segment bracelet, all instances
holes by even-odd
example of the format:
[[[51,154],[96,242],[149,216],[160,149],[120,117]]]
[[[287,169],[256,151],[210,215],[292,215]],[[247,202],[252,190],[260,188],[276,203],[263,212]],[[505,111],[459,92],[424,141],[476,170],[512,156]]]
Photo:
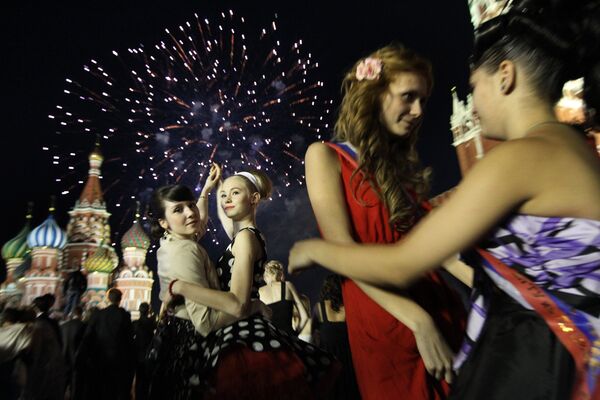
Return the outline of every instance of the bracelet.
[[[172,290],[173,288],[173,284],[179,280],[180,279],[173,279],[169,284],[168,288],[168,292],[171,297],[175,296],[175,295]]]

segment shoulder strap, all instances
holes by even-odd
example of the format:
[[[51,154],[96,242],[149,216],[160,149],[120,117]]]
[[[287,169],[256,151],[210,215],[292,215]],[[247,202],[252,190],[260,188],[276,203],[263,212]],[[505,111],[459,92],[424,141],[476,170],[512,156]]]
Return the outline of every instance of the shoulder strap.
[[[324,322],[329,322],[327,317],[325,303],[324,305],[324,301],[320,301],[319,303],[321,310],[322,318]]]
[[[285,281],[281,281],[281,299],[282,301],[286,299],[286,283]]]
[[[547,324],[549,329],[553,332],[573,357],[576,369],[574,386],[572,399],[580,399],[579,395],[586,399],[592,397],[600,376],[600,338],[593,325],[585,314],[568,306],[532,281],[528,277],[509,267],[489,252],[480,248],[476,248],[482,258],[484,270],[497,274],[514,287],[524,299],[538,314]],[[513,294],[504,287],[500,287],[505,293],[514,298]]]
[[[266,244],[264,239],[261,233],[257,228],[251,227],[244,227],[246,228],[241,228],[235,235],[233,239],[231,244],[233,245],[235,241],[235,239],[240,232],[244,230],[248,230],[252,232],[255,236],[259,242],[263,249],[263,257],[260,259],[266,259],[267,255],[266,254]]]

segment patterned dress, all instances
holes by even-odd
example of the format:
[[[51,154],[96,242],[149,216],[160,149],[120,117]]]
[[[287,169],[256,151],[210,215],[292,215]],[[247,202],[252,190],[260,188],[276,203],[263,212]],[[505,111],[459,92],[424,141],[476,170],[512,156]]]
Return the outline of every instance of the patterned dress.
[[[210,334],[200,342],[202,362],[200,374],[209,381],[209,386],[217,390],[213,398],[223,398],[228,396],[221,391],[226,389],[233,398],[250,397],[276,398],[281,395],[290,398],[304,398],[308,396],[317,395],[332,385],[340,366],[335,358],[317,347],[302,341],[277,328],[261,315],[256,314],[222,328]],[[222,291],[229,291],[231,284],[232,270],[234,263],[234,257],[231,250],[235,242],[235,237],[216,265]],[[251,294],[251,299],[258,299],[258,290],[263,273],[263,264],[266,257],[265,240],[256,228],[245,228],[253,233],[263,248],[263,257],[255,263],[253,273],[254,279]],[[239,371],[253,369],[253,380],[240,376]],[[311,393],[294,392],[302,383],[311,388]],[[231,387],[241,392],[231,394]],[[254,395],[250,396],[250,391],[255,390]]]
[[[468,254],[465,258],[472,265],[477,265],[472,306],[467,327],[467,337],[455,361],[455,368],[459,368],[457,381],[452,388],[451,399],[569,399],[575,392],[576,367],[572,353],[565,347],[578,330],[591,337],[592,345],[600,329],[600,221],[574,218],[552,218],[518,214],[510,217],[480,245],[493,257],[485,257],[485,252]],[[587,373],[590,382],[598,381],[598,370],[593,368],[594,356],[591,360]],[[503,263],[506,268],[500,268],[493,258]],[[590,354],[599,351],[592,346]],[[576,321],[571,326],[567,320]],[[542,308],[536,308],[538,301]],[[535,295],[530,297],[531,289]]]

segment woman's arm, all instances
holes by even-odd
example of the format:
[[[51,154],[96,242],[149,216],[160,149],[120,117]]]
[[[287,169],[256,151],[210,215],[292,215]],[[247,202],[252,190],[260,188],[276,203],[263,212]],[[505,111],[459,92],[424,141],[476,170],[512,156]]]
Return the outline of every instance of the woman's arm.
[[[335,241],[341,249],[343,245],[353,244],[354,240],[351,235],[352,228],[344,196],[339,162],[334,151],[323,143],[313,143],[306,152],[306,172],[307,188],[312,207],[322,235],[325,239]],[[419,349],[429,372],[437,377],[445,371],[447,376],[451,370],[451,363],[452,355],[448,347],[437,331],[432,319],[426,311],[415,302],[403,296],[360,282],[355,283],[374,301],[401,322],[411,329],[415,335],[421,338],[420,342],[429,344]],[[365,266],[372,266],[376,261],[363,259],[361,267],[366,270]],[[344,267],[336,262],[336,267],[343,271]],[[291,256],[290,261],[296,262]],[[425,334],[432,331],[436,333]]]
[[[296,332],[301,332],[303,328],[304,328],[308,321],[308,315],[307,311],[302,302],[293,283],[288,281],[286,282],[286,286],[289,290],[291,292],[294,303],[298,310],[300,319],[298,327]]]
[[[470,288],[473,286],[473,282],[474,272],[473,268],[461,261],[458,257],[458,255],[455,255],[442,263],[442,266],[452,275],[457,279]]]
[[[178,280],[173,283],[172,288],[174,294],[179,294],[185,297],[187,301],[191,301],[205,306],[212,309],[211,311],[215,314],[215,320],[209,331],[213,331],[230,324],[240,319],[255,313],[260,313],[270,319],[271,312],[266,305],[258,300],[252,300],[245,311],[239,311],[239,305],[227,292],[211,289],[195,283]],[[204,304],[203,302],[211,304]]]
[[[235,259],[232,271],[231,287],[229,292],[209,288],[180,281],[176,281],[172,286],[173,293],[181,294],[187,299],[206,306],[213,309],[219,310],[238,318],[246,314],[250,301],[250,297],[253,275],[253,266],[255,259],[260,256],[256,254],[261,249],[257,249],[258,245],[257,241],[253,233],[247,230],[242,230],[236,237],[232,250]]]
[[[337,273],[380,287],[403,287],[427,271],[435,268],[451,256],[471,246],[506,215],[534,197],[538,186],[535,178],[530,171],[535,171],[541,161],[536,153],[535,143],[523,140],[518,143],[507,142],[494,149],[471,170],[450,199],[423,219],[403,241],[393,245],[373,245],[351,246],[317,240],[301,242],[294,246],[290,255],[289,270],[295,271],[312,263],[318,263]],[[363,268],[367,263],[372,268]]]
[[[220,180],[221,174],[221,169],[219,165],[215,163],[213,163],[210,169],[209,174],[207,178],[204,186],[198,199],[196,204],[199,211],[201,226],[200,236],[203,236],[206,231],[208,220],[208,198],[213,189],[215,188]]]

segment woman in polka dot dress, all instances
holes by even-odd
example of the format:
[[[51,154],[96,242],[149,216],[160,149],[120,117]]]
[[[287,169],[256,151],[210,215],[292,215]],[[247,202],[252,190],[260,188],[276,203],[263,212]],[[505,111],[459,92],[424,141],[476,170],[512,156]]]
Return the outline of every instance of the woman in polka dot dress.
[[[200,359],[200,376],[209,384],[204,396],[208,399],[270,399],[274,398],[303,399],[318,397],[332,386],[339,370],[339,364],[331,355],[280,330],[259,313],[212,332],[199,343]],[[258,299],[258,290],[266,257],[265,240],[256,226],[256,209],[260,200],[270,197],[271,183],[267,176],[258,171],[239,173],[226,179],[219,190],[219,212],[224,228],[232,240],[217,264],[217,273],[222,293],[227,293],[229,301],[239,304],[234,314],[242,315],[253,299]],[[219,300],[214,290],[177,279],[170,285],[173,293],[183,295],[186,299],[211,307],[217,307]]]
[[[152,372],[150,393],[152,399],[183,399],[198,398],[202,387],[196,366],[201,358],[198,354],[198,341],[213,331],[226,326],[255,312],[268,309],[265,305],[258,301],[252,301],[245,314],[234,315],[239,306],[221,291],[215,267],[210,261],[206,252],[197,242],[205,230],[208,217],[207,196],[220,179],[220,168],[214,164],[197,203],[193,193],[189,188],[179,185],[161,187],[154,192],[150,206],[151,210],[153,236],[161,238],[157,257],[161,291],[159,296],[170,312],[163,314],[148,355],[148,366]],[[180,297],[170,298],[167,288],[172,279],[179,279],[195,283],[208,288],[212,288],[216,294],[213,298],[221,300],[210,307]]]

